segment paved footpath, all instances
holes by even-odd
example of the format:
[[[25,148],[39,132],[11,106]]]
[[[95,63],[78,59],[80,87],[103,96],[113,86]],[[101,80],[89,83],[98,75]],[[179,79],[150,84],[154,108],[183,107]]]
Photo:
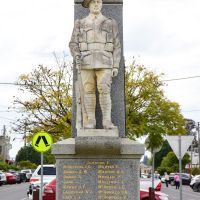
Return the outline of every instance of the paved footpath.
[[[182,196],[183,197],[182,200],[200,200],[200,192],[193,192],[193,190],[189,187],[191,186],[187,186],[183,185]],[[167,189],[164,183],[162,186],[161,192],[165,193],[169,195],[169,200],[180,200],[180,190],[176,190],[175,187],[175,186],[168,185],[170,186]]]

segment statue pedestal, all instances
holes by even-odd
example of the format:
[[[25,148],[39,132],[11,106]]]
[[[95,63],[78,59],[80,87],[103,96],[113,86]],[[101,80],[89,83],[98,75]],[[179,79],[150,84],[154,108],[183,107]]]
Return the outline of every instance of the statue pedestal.
[[[139,200],[139,183],[140,161],[141,156],[144,154],[144,146],[134,141],[124,138],[104,136],[91,137],[82,137],[72,138],[53,144],[52,152],[56,158],[57,182],[56,195],[56,199],[61,200],[105,200],[109,199],[114,200]]]
[[[93,136],[102,137],[119,137],[119,133],[117,127],[116,129],[112,129],[108,130],[104,129],[81,129],[77,131],[77,136],[80,137],[95,137]]]

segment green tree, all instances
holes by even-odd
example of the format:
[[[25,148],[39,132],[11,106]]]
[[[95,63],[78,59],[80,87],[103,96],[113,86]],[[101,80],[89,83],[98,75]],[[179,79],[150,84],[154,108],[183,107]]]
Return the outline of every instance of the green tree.
[[[180,108],[178,104],[169,100],[164,96],[164,92],[162,88],[164,84],[160,79],[161,79],[162,74],[158,75],[154,72],[147,69],[143,66],[134,63],[128,67],[127,67],[125,76],[126,86],[126,91],[125,89],[126,97],[126,133],[129,138],[134,139],[144,135],[148,135],[149,141],[148,145],[148,149],[152,150],[154,148],[161,146],[163,142],[163,136],[167,134],[170,135],[185,134],[185,122],[183,117],[180,112]]]
[[[39,165],[41,161],[40,154],[40,153],[34,150],[32,146],[24,146],[26,147],[22,147],[18,152],[16,156],[16,163],[20,163],[22,161],[30,161],[32,163],[36,163],[34,164]]]
[[[18,108],[22,115],[15,124],[14,130],[17,132],[28,132],[29,138],[28,136],[29,141],[32,138],[33,134],[39,131],[44,130],[52,135],[54,139],[54,142],[61,139],[70,137],[71,133],[71,118],[72,96],[72,64],[68,62],[63,58],[63,60],[56,58],[57,63],[56,66],[50,69],[50,68],[40,65],[29,74],[20,75],[18,83],[21,91],[25,92],[31,97],[25,100],[20,97],[16,97],[14,103],[16,108]]]
[[[155,154],[155,168],[159,167],[160,166],[163,159],[171,150],[172,152],[172,150],[167,140],[166,139],[163,143],[161,150]]]
[[[174,172],[179,171],[179,162],[174,152],[172,152],[172,151],[168,153],[167,156],[164,157],[161,163],[160,169],[161,168],[171,169],[170,170],[170,172]],[[186,153],[183,158],[182,161],[182,169],[185,169],[186,163],[187,165],[190,161],[190,156]],[[159,168],[158,169],[159,171]]]
[[[24,146],[26,147],[22,147],[18,152],[16,156],[16,163],[19,165],[24,164],[28,164],[29,162],[33,164],[39,165],[41,162],[41,154],[35,150],[32,146]],[[44,164],[51,164],[55,163],[55,157],[51,154],[51,150],[44,152]]]
[[[27,100],[23,100],[18,98],[15,99],[15,104],[20,107],[23,115],[17,122],[15,130],[18,132],[24,132],[25,130],[29,132],[29,139],[31,139],[33,134],[38,131],[44,130],[50,133],[53,137],[55,142],[58,140],[65,138],[70,137],[71,133],[71,122],[72,90],[72,64],[68,63],[64,60],[61,62],[57,58],[57,67],[55,71],[41,65],[30,73],[25,75],[21,75],[19,81],[20,87],[22,91],[31,93],[31,98]],[[185,122],[183,117],[180,113],[180,109],[177,103],[169,101],[164,95],[163,88],[162,90],[163,83],[160,79],[162,75],[158,75],[142,66],[135,63],[126,68],[125,79],[126,83],[126,87],[125,91],[126,95],[126,134],[129,138],[134,139],[147,134],[149,138],[149,149],[160,146],[163,141],[163,136],[166,134],[173,135],[186,133],[184,128]]]

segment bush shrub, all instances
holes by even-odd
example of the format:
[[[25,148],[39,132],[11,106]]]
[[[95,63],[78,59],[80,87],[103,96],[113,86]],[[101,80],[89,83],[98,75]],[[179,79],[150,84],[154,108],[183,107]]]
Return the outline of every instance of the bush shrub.
[[[200,175],[200,168],[192,168],[191,170],[191,174],[194,175]]]
[[[4,162],[0,162],[0,170],[5,171],[9,171],[11,169],[16,170],[16,171],[20,169],[18,167],[14,165],[10,165]]]

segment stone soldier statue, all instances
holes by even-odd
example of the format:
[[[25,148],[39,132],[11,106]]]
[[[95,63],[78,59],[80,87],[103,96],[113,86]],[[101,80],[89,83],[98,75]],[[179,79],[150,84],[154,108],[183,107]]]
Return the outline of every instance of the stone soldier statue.
[[[82,7],[89,8],[90,14],[85,18],[76,20],[75,23],[71,39],[69,45],[71,53],[75,60],[79,75],[78,81],[79,87],[81,103],[82,123],[82,127],[88,129],[96,129],[96,119],[95,115],[96,101],[96,85],[99,92],[99,99],[101,110],[102,110],[103,120],[102,124],[104,129],[111,129],[115,128],[111,120],[111,97],[110,97],[112,77],[117,76],[118,72],[119,64],[121,57],[121,47],[119,38],[118,27],[117,23],[114,19],[105,17],[101,12],[102,4],[102,0],[84,0],[82,3]]]

